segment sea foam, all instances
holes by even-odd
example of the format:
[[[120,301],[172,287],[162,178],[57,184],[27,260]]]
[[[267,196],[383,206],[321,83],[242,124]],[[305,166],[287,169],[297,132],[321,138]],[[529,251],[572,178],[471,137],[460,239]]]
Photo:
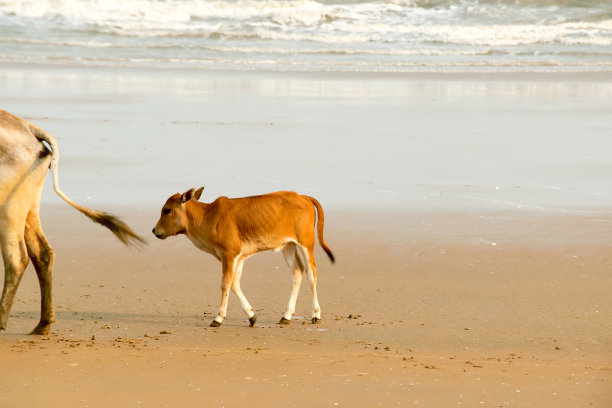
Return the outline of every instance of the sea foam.
[[[303,70],[395,72],[416,71],[520,71],[529,70],[552,71],[599,71],[612,69],[612,2],[592,0],[581,2],[566,0],[540,0],[525,2],[510,0],[338,0],[334,1],[224,0],[210,1],[188,0],[104,0],[26,0],[22,1],[0,1],[0,61],[24,60],[45,63],[92,64],[134,66],[139,65],[208,68]],[[295,57],[286,61],[282,55]]]

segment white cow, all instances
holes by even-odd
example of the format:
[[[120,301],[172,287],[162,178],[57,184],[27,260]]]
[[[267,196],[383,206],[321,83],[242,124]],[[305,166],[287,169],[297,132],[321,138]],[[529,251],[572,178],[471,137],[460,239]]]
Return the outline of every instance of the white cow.
[[[40,200],[47,169],[51,168],[55,191],[61,198],[95,222],[107,227],[126,245],[144,243],[143,239],[137,235],[123,222],[112,215],[83,207],[73,202],[58,187],[58,170],[59,150],[55,139],[45,131],[34,125],[5,111],[0,110],[0,243],[5,269],[5,279],[0,306],[0,330],[5,330],[11,307],[19,284],[25,269],[31,259],[39,279],[41,294],[41,313],[40,322],[30,334],[46,334],[55,320],[52,298],[52,268],[54,253],[42,230],[39,215]]]

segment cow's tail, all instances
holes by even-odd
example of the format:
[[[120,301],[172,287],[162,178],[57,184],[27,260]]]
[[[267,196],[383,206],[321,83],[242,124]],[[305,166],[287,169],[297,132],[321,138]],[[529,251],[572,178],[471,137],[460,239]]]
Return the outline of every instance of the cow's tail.
[[[48,133],[34,125],[30,123],[30,131],[39,141],[43,141],[47,143],[51,151],[51,162],[50,167],[52,175],[54,190],[63,200],[93,221],[107,228],[125,245],[140,246],[145,243],[144,239],[132,231],[132,229],[124,222],[114,215],[99,211],[86,208],[74,202],[59,188],[58,177],[59,148],[54,138]]]
[[[325,242],[323,234],[324,230],[324,213],[323,209],[321,205],[315,198],[308,196],[302,196],[311,202],[315,207],[317,211],[318,215],[317,228],[317,233],[320,244],[330,259],[333,264],[335,262],[335,258],[333,254]]]

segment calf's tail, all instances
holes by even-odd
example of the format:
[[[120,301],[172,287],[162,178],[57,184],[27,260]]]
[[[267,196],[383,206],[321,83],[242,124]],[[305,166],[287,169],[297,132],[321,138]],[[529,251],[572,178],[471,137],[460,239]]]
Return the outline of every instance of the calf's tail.
[[[323,234],[324,230],[324,213],[323,209],[321,205],[315,198],[308,196],[302,196],[311,202],[315,207],[318,213],[317,230],[318,238],[321,246],[324,250],[330,259],[333,264],[335,262],[335,258],[333,254],[325,242]]]

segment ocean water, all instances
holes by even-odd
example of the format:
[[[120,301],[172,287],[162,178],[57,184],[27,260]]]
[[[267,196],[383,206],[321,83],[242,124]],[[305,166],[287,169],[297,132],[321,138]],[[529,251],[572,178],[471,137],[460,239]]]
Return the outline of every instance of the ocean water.
[[[0,0],[0,62],[93,66],[193,68],[199,69],[297,71],[371,72],[592,72],[612,70],[612,0],[208,0]]]

